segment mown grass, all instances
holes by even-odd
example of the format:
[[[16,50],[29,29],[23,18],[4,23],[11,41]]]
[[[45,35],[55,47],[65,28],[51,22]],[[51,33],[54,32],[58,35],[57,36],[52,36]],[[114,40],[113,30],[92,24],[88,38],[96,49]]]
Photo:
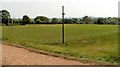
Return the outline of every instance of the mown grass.
[[[63,54],[63,55],[75,57],[79,59],[80,58],[84,58],[97,61],[109,62],[115,64],[117,63],[120,58],[118,55],[118,26],[116,25],[90,25],[70,24],[66,24],[65,27],[65,45],[61,45],[61,25],[31,25],[21,26],[7,27],[3,26],[2,29],[3,38],[2,36],[3,41],[13,43],[24,46],[29,47],[46,51],[51,52],[53,52],[59,54]]]

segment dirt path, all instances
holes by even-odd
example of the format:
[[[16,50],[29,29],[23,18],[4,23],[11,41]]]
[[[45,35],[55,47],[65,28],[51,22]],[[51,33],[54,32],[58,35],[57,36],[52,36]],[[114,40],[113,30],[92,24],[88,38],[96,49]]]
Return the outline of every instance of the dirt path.
[[[48,56],[49,55],[38,54],[31,52],[28,51],[28,50],[21,48],[19,48],[7,45],[2,45],[2,64],[5,65],[85,65],[76,61],[68,60],[56,57]]]

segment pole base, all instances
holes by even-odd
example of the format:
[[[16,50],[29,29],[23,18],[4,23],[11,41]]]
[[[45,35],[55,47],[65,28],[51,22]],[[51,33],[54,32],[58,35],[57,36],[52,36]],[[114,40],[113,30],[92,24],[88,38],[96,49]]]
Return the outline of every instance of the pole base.
[[[60,44],[63,45],[67,45],[64,43]]]

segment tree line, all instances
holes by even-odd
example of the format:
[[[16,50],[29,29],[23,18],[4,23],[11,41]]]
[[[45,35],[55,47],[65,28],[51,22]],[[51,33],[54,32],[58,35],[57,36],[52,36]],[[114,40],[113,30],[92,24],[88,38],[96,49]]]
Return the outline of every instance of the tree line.
[[[37,16],[36,19],[35,17],[33,21],[29,16],[25,15],[24,14],[23,18],[19,19],[12,19],[10,14],[11,13],[6,10],[1,10],[0,13],[0,20],[2,21],[0,21],[2,24],[3,25],[9,26],[11,22],[12,23],[15,25],[19,25],[32,24],[61,24],[62,23],[62,19],[54,18],[51,19],[51,20],[48,18],[44,16]],[[120,20],[120,18],[115,17],[101,18],[103,17],[99,18],[94,18],[87,16],[85,16],[82,18],[77,19],[79,18],[65,18],[64,21],[65,24],[120,24],[118,23]]]

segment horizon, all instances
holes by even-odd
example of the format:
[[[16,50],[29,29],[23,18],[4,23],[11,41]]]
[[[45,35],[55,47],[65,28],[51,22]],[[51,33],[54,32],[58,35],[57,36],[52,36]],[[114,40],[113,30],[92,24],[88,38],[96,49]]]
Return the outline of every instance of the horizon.
[[[65,19],[72,18],[83,19],[81,18],[86,17],[84,16],[82,17],[65,17]],[[46,18],[52,19],[53,18],[62,19],[62,17],[48,17]],[[110,18],[108,17],[93,17],[89,16],[87,17],[96,18]],[[22,19],[24,17],[20,18],[20,17],[15,18],[15,17],[12,19]],[[33,19],[37,17],[38,16],[34,17],[30,17],[28,18]],[[117,17],[110,17],[113,18],[119,18]]]

